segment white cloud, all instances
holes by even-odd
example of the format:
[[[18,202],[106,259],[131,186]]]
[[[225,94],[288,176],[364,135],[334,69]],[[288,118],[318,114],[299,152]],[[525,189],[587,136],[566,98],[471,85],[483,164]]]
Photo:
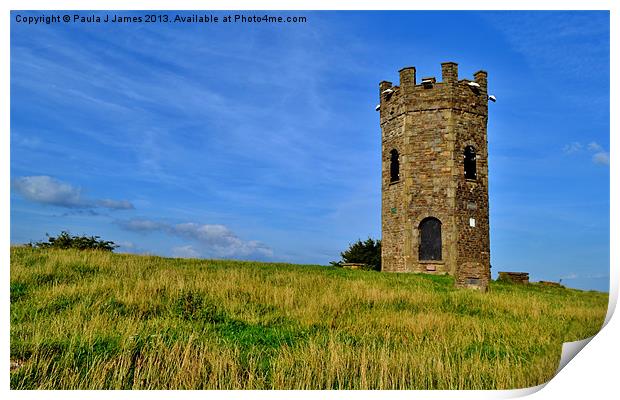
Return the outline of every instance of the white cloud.
[[[139,232],[146,232],[159,230],[163,229],[166,225],[161,223],[149,220],[141,219],[133,219],[126,221],[119,221],[119,225],[123,228],[127,230]]]
[[[252,255],[269,256],[273,255],[272,249],[257,241],[244,241],[237,237],[233,232],[223,225],[216,225],[189,223],[183,223],[171,227],[171,230],[174,234],[196,240],[209,248],[214,250],[219,256],[229,257],[230,256],[248,256]]]
[[[604,149],[601,145],[596,142],[592,141],[585,147],[588,151],[592,153],[592,161],[596,164],[605,165],[609,165],[610,159],[609,152]],[[563,152],[568,155],[580,152],[584,147],[580,142],[572,142],[563,146]]]
[[[54,205],[62,207],[75,208],[83,208],[84,206],[81,197],[81,193],[80,189],[54,179],[48,176],[27,176],[18,178],[13,181],[13,188],[26,199],[40,203]]]
[[[194,249],[191,245],[188,245],[184,246],[175,247],[172,249],[172,253],[174,257],[183,258],[198,258],[200,257],[200,253]]]
[[[117,209],[134,209],[133,204],[126,200],[96,199],[83,198],[81,188],[73,186],[71,184],[60,181],[49,176],[26,176],[14,179],[12,183],[13,189],[24,198],[37,203],[50,205],[67,208],[82,209],[98,208]]]
[[[595,142],[590,142],[587,147],[589,151],[593,151],[598,152],[603,150],[602,146]]]
[[[125,229],[138,232],[161,231],[173,236],[180,237],[192,240],[199,244],[200,250],[212,257],[231,257],[236,258],[243,257],[264,258],[273,256],[273,250],[266,245],[258,241],[245,241],[238,237],[235,233],[225,226],[218,224],[200,224],[191,222],[178,224],[170,224],[144,219],[135,219],[126,221],[119,221],[119,225]],[[173,253],[196,257],[201,255],[197,249],[192,246],[182,246],[173,248]]]
[[[588,150],[595,153],[592,156],[592,161],[596,164],[605,165],[609,165],[610,159],[609,152],[604,149],[601,145],[596,142],[592,142],[588,144]]]
[[[592,158],[594,163],[602,165],[609,165],[610,163],[609,153],[604,151],[596,153],[595,153]]]

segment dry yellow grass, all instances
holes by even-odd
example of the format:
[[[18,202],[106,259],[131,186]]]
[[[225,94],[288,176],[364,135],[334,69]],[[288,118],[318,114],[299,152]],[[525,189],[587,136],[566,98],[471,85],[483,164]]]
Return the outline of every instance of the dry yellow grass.
[[[608,301],[605,293],[493,283],[489,293],[453,289],[451,278],[344,270],[332,267],[203,260],[187,260],[68,250],[41,250],[19,247],[11,248],[11,359],[20,365],[11,371],[12,389],[460,389],[501,389],[534,386],[549,380],[557,368],[562,342],[582,339],[595,334],[602,325]]]

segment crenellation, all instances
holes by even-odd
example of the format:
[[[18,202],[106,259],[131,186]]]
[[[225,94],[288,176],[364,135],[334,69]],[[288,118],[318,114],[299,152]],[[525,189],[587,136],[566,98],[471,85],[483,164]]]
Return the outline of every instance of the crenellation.
[[[379,94],[381,99],[383,97],[382,94],[385,90],[386,90],[393,87],[392,82],[386,81],[381,81],[379,87]]]
[[[445,62],[441,64],[442,70],[442,82],[448,85],[455,85],[458,81],[458,64],[453,62]]]
[[[404,88],[414,86],[416,85],[416,71],[415,67],[404,67],[406,68],[402,68],[399,72],[400,82],[400,86]]]
[[[487,79],[488,75],[486,71],[480,70],[475,73],[474,72],[475,82],[479,84],[482,90],[486,92],[487,88]]]

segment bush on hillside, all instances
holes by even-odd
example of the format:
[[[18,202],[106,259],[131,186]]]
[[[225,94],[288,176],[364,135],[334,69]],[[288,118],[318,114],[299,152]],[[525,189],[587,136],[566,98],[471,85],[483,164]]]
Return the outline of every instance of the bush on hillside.
[[[41,241],[34,243],[29,243],[29,247],[43,248],[66,249],[91,250],[95,250],[112,251],[119,246],[114,244],[114,242],[110,241],[100,240],[100,236],[73,236],[63,230],[57,237],[53,237],[46,234],[48,240],[47,242]]]
[[[379,271],[381,270],[381,239],[374,240],[370,238],[364,241],[360,239],[349,246],[349,248],[340,254],[343,260],[339,262],[332,262],[332,265],[342,266],[343,263],[359,263],[366,264],[368,269]]]

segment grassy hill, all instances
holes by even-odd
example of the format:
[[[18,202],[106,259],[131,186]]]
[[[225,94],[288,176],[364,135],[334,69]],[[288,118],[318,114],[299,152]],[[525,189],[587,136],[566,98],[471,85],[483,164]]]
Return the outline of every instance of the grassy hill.
[[[175,259],[84,251],[35,249],[17,247],[11,248],[11,389],[443,389],[468,389],[521,388],[540,384],[550,379],[558,366],[562,342],[579,340],[595,334],[601,327],[607,308],[608,294],[567,289],[492,283],[490,293],[454,289],[451,277],[343,270],[335,267],[204,260]]]

